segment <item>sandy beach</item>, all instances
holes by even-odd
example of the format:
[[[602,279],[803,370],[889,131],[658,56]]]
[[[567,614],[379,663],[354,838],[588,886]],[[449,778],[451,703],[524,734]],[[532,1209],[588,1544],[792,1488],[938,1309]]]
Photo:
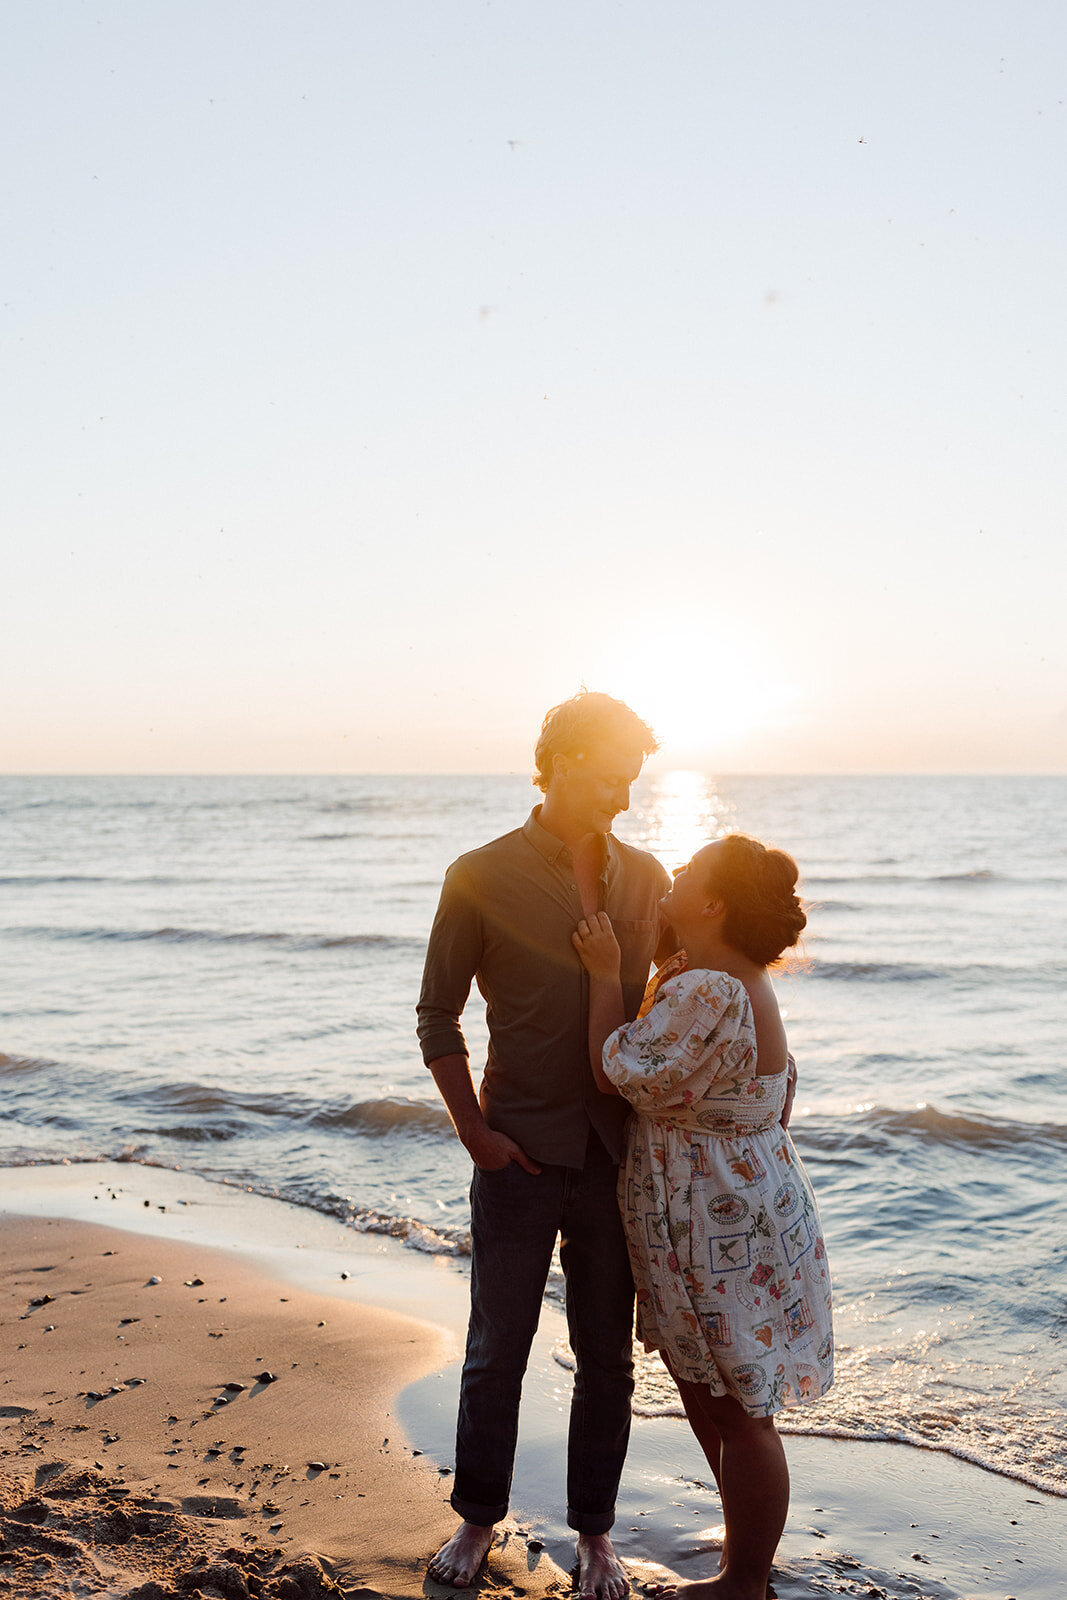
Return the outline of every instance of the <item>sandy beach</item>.
[[[324,1594],[384,1597],[450,1593],[425,1579],[425,1559],[455,1523],[447,1498],[465,1284],[463,1269],[282,1204],[171,1171],[113,1164],[7,1169],[0,1179],[0,1535],[0,1594],[27,1596],[111,1595],[149,1600],[183,1596],[292,1600]],[[936,1453],[902,1447],[794,1437],[786,1441],[794,1480],[793,1506],[772,1581],[781,1600],[826,1593],[932,1600],[1060,1600],[1067,1502]],[[481,1592],[532,1596],[569,1593],[572,1544],[561,1511],[563,1417],[569,1380],[561,1360],[563,1319],[548,1306],[531,1363],[511,1520],[497,1539]],[[638,1419],[615,1534],[635,1585],[669,1570],[688,1578],[706,1574],[714,1559],[718,1503],[685,1425],[670,1418]]]

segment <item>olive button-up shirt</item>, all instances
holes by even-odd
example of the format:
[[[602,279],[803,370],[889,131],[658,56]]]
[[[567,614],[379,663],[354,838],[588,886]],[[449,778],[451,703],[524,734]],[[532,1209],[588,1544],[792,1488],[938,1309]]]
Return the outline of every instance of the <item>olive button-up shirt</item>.
[[[524,826],[460,857],[447,872],[428,947],[418,1011],[418,1034],[426,1065],[449,1054],[468,1053],[459,1020],[474,980],[486,1002],[489,1046],[479,1097],[488,1125],[514,1138],[535,1161],[581,1167],[592,1126],[616,1161],[621,1158],[626,1102],[597,1091],[588,1057],[588,978],[570,939],[583,913],[570,850],[540,825],[537,806]],[[609,914],[622,950],[621,978],[627,1019],[636,1015],[656,949],[659,927],[658,904],[671,880],[653,856],[623,843],[610,834],[605,837],[598,896],[599,908]]]

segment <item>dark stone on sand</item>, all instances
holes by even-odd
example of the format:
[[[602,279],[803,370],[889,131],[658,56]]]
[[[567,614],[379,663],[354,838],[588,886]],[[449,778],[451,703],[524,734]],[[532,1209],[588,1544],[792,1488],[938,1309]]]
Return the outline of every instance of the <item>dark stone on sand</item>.
[[[223,1386],[225,1390],[232,1393],[239,1393],[245,1391],[246,1385],[237,1381],[230,1381]]]
[[[267,1369],[256,1376],[256,1382],[262,1384],[269,1384],[277,1381],[277,1376]]]

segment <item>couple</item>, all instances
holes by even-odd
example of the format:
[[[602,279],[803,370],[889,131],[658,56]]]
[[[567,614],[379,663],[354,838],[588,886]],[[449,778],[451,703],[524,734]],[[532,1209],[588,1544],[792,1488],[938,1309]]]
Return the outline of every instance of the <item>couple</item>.
[[[464,1521],[430,1563],[430,1576],[458,1588],[472,1584],[508,1506],[522,1380],[558,1235],[570,1338],[576,1362],[568,1447],[568,1525],[576,1530],[582,1600],[620,1600],[630,1585],[608,1538],[629,1433],[635,1281],[638,1335],[663,1356],[720,1488],[726,1533],[718,1576],[686,1587],[691,1600],[762,1600],[788,1506],[788,1472],[772,1414],[782,1406],[819,1398],[833,1376],[829,1277],[815,1203],[784,1128],[790,1081],[785,1035],[767,970],[804,927],[791,858],[737,835],[707,845],[671,880],[654,858],[615,839],[610,829],[656,739],[631,709],[606,695],[584,692],[547,714],[534,756],[544,800],[521,828],[463,856],[449,868],[429,942],[419,1012],[421,1050],[473,1162],[471,1314],[461,1387],[452,1506]],[[489,1050],[480,1095],[475,1094],[459,1019],[474,978],[487,1003]]]

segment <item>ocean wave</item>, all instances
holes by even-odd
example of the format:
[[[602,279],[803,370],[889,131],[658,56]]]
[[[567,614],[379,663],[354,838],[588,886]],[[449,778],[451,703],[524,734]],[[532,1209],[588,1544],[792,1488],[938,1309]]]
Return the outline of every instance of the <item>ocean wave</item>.
[[[449,1135],[453,1127],[447,1112],[440,1104],[388,1098],[361,1101],[336,1109],[322,1110],[311,1118],[312,1126],[355,1129],[363,1132],[384,1135],[399,1131]]]
[[[798,977],[824,981],[891,983],[943,982],[960,986],[1062,983],[1067,976],[1067,963],[1052,962],[1019,965],[985,963],[935,964],[901,961],[838,961],[813,959],[796,967]]]
[[[331,1129],[377,1136],[452,1138],[452,1123],[440,1103],[390,1096],[327,1103],[296,1093],[234,1088],[191,1080],[173,1082],[95,1074],[92,1090],[83,1069],[79,1069],[84,1092],[122,1109],[131,1119],[130,1134],[158,1141],[173,1139],[184,1144],[222,1142],[251,1133],[257,1120],[303,1128]],[[21,1110],[35,1126],[58,1125],[69,1109],[61,1086],[71,1080],[72,1066],[46,1058],[0,1054],[0,1079],[43,1077],[59,1087],[54,1092],[34,1087],[35,1105]],[[62,1125],[76,1130],[85,1123],[63,1120]]]
[[[931,981],[949,976],[951,968],[925,966],[915,963],[874,961],[866,962],[828,961],[812,960],[807,966],[799,968],[802,976],[823,980],[848,981],[907,982]]]
[[[431,1135],[444,1138],[452,1136],[452,1125],[443,1105],[389,1096],[330,1105],[288,1092],[278,1093],[232,1090],[222,1086],[189,1081],[145,1085],[141,1083],[113,1089],[114,1101],[165,1117],[178,1113],[180,1119],[172,1123],[162,1120],[152,1127],[136,1127],[129,1130],[138,1135],[187,1141],[228,1139],[250,1131],[249,1120],[259,1118],[287,1121],[295,1127],[354,1131],[377,1136]]]
[[[0,876],[0,886],[13,887],[43,887],[59,885],[102,885],[106,884],[123,887],[128,886],[170,886],[211,881],[187,876],[165,875],[145,875],[141,876],[64,874],[16,874]]]
[[[829,1154],[883,1145],[887,1140],[905,1138],[948,1147],[1011,1152],[1042,1146],[1059,1151],[1067,1148],[1067,1124],[990,1119],[940,1110],[933,1104],[898,1109],[876,1106],[843,1117],[825,1118],[815,1115],[798,1119],[794,1132],[802,1130],[803,1147]]]
[[[142,942],[157,942],[174,944],[265,945],[292,951],[303,951],[346,948],[369,948],[423,951],[426,941],[405,936],[374,933],[338,935],[249,930],[228,932],[220,930],[167,926],[149,929],[46,927],[13,927],[3,931],[9,936],[66,941],[135,943]]]
[[[309,1121],[314,1112],[314,1103],[290,1093],[279,1093],[231,1090],[221,1086],[190,1081],[180,1082],[146,1082],[136,1080],[113,1086],[111,1098],[119,1104],[162,1112],[180,1112],[197,1119],[254,1116],[287,1119],[298,1125]],[[155,1132],[161,1134],[166,1131],[161,1125]]]
[[[42,1057],[31,1057],[7,1054],[0,1050],[0,1075],[10,1076],[21,1075],[31,1075],[55,1070],[59,1064],[52,1060]]]
[[[1067,881],[1064,876],[1053,874],[1010,874],[990,869],[981,868],[967,871],[934,873],[882,872],[819,872],[803,878],[802,893],[819,898],[813,893],[821,886],[902,884],[907,885],[960,884],[974,886],[993,884],[1006,884],[1036,886],[1063,886]]]

